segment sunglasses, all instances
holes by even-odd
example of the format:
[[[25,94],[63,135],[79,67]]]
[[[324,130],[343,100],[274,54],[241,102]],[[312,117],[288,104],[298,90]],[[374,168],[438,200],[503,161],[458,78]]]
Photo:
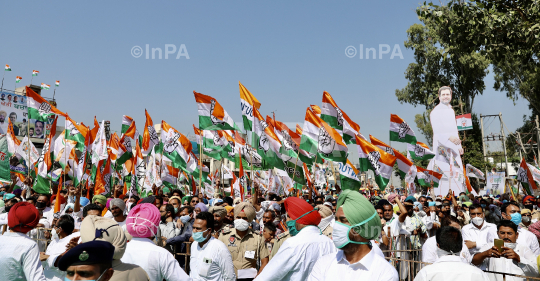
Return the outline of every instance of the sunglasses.
[[[199,201],[193,200],[192,199],[191,203],[199,203]]]

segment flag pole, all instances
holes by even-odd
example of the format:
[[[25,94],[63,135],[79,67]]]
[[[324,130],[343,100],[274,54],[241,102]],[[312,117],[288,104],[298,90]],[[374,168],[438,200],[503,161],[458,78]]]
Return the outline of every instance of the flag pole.
[[[199,155],[200,161],[199,166],[200,164],[199,179],[199,186],[196,190],[198,193],[201,188],[202,180],[202,167],[203,147],[202,149],[203,141],[203,134],[202,136],[203,131],[201,129],[201,134],[199,137],[200,141],[199,150]]]
[[[5,74],[6,71],[5,70],[3,74],[2,83],[0,88],[0,92],[4,91],[3,90],[3,86]],[[15,93],[15,88],[14,91]]]

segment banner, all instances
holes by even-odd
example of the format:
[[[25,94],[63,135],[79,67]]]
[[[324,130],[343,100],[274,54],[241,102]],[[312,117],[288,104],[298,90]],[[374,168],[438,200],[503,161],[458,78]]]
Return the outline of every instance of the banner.
[[[28,120],[27,103],[27,97],[22,95],[18,95],[8,92],[0,92],[0,134],[7,134],[8,121],[7,118],[10,118],[13,125],[15,136],[25,137],[28,132],[31,139],[43,139],[49,132],[55,118],[50,119],[45,122],[37,121],[33,119]]]
[[[456,120],[458,131],[460,131],[469,130],[473,128],[471,116],[470,112],[469,114],[460,115],[456,116]]]
[[[8,149],[7,138],[5,134],[4,135],[0,135],[0,182],[11,182],[10,171],[10,167],[8,153]]]
[[[504,191],[505,172],[499,172],[491,173],[493,172],[488,172],[487,176],[486,185],[485,189],[486,189],[487,194],[491,194],[496,195],[502,194]]]

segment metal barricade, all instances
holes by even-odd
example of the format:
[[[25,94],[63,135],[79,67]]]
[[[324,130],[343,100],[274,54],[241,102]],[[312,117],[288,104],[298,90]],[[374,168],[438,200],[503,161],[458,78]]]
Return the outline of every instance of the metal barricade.
[[[399,280],[406,280],[413,281],[420,269],[426,266],[430,265],[432,264],[416,260],[399,258],[394,254],[401,252],[421,252],[421,250],[383,250],[382,252],[385,254],[387,260],[395,267],[398,272]],[[513,277],[522,278],[526,280],[536,280],[540,281],[540,277],[533,277],[520,275],[501,272],[492,271],[484,270],[485,273],[490,274],[495,274],[502,275],[503,280],[507,280],[507,277]],[[400,263],[406,263],[407,271],[407,275],[403,277],[399,269]],[[416,264],[419,269],[414,271]],[[390,253],[390,256],[386,256],[387,253]]]

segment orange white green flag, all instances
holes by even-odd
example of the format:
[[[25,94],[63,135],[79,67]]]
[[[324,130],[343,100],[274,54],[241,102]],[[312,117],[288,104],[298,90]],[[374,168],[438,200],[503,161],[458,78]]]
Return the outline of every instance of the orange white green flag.
[[[326,160],[337,162],[346,163],[348,149],[341,136],[337,131],[324,121],[313,113],[311,109],[307,107],[301,140],[300,149],[304,150],[309,153],[310,157],[319,159],[322,158]],[[313,164],[309,162],[305,164]]]
[[[188,164],[190,160],[190,154],[192,151],[192,145],[188,138],[182,134],[175,129],[166,122],[162,120],[161,139],[163,142],[163,157],[171,161],[171,166],[178,169],[183,169],[190,173],[194,172],[194,169],[189,169]]]
[[[329,93],[325,91],[323,94],[320,118],[327,123],[339,133],[343,136],[343,141],[347,144],[355,144],[355,137],[360,131],[360,126],[351,120],[347,114],[342,110],[338,106]]]
[[[429,148],[426,144],[419,142],[418,142],[414,145],[408,143],[407,145],[407,149],[409,154],[413,160],[427,160],[431,159],[435,157],[435,153],[429,149]]]
[[[520,164],[520,166],[517,172],[517,179],[521,184],[524,190],[528,195],[532,195],[534,190],[538,189],[537,188],[533,178],[532,174],[529,169],[525,160],[525,158],[522,158],[522,160]]]
[[[347,158],[347,161],[345,165],[342,163],[337,162],[340,175],[340,182],[341,188],[342,190],[349,189],[357,191],[360,189],[361,185],[360,179],[358,178],[359,170],[357,170]]]
[[[414,131],[410,127],[406,122],[397,115],[391,113],[390,124],[390,141],[394,141],[412,144],[415,145],[417,141]]]
[[[72,140],[77,142],[76,149],[82,152],[83,151],[85,150],[85,140],[88,133],[88,129],[83,125],[79,125],[74,121],[67,115],[65,117],[65,139]]]
[[[51,131],[47,138],[45,140],[40,157],[38,161],[38,169],[34,185],[34,189],[38,187],[49,187],[49,181],[47,176],[49,171],[52,167],[53,162],[51,158],[52,150],[56,131],[56,126],[58,117],[56,116],[52,124]]]
[[[369,170],[372,170],[375,176],[375,181],[379,187],[380,190],[384,190],[388,184],[391,178],[392,174],[393,167],[396,161],[396,157],[390,154],[385,152],[381,149],[356,135],[356,140],[358,149],[359,157],[359,167],[361,172],[365,172]]]
[[[215,98],[205,95],[198,93],[194,91],[194,96],[198,107],[199,123],[199,129],[204,130],[239,130],[239,127],[235,124],[233,120],[220,104],[219,104]]]
[[[153,122],[149,114],[145,108],[145,110],[146,120],[143,135],[141,148],[144,155],[149,154],[154,146],[159,144],[159,139],[157,134],[155,130]]]
[[[28,110],[28,119],[35,119],[40,121],[45,122],[54,114],[60,115],[65,117],[67,115],[60,111],[55,107],[48,102],[42,97],[36,93],[30,88],[26,87],[27,100]]]
[[[263,156],[263,168],[268,169],[273,168],[277,168],[284,171],[284,164],[281,158],[280,150],[281,148],[281,143],[279,139],[276,135],[272,126],[267,123],[257,109],[254,109],[253,112],[254,117],[253,126],[253,134],[254,140],[253,142],[259,155]]]
[[[243,120],[243,126],[246,131],[252,131],[253,121],[253,109],[259,109],[261,105],[254,95],[243,85],[239,81],[240,98],[241,108]]]
[[[392,154],[390,155],[395,155],[394,153],[394,149],[387,144],[374,137],[371,135],[369,135],[371,143],[381,149],[387,153]]]
[[[122,120],[121,135],[122,135],[128,130],[130,126],[134,121],[130,116],[124,115],[123,114]]]
[[[436,188],[439,186],[439,183],[443,175],[434,171],[421,168],[421,167],[416,166],[417,172],[417,176],[418,182],[420,185],[429,187],[431,186],[431,182],[433,182],[433,187]]]

